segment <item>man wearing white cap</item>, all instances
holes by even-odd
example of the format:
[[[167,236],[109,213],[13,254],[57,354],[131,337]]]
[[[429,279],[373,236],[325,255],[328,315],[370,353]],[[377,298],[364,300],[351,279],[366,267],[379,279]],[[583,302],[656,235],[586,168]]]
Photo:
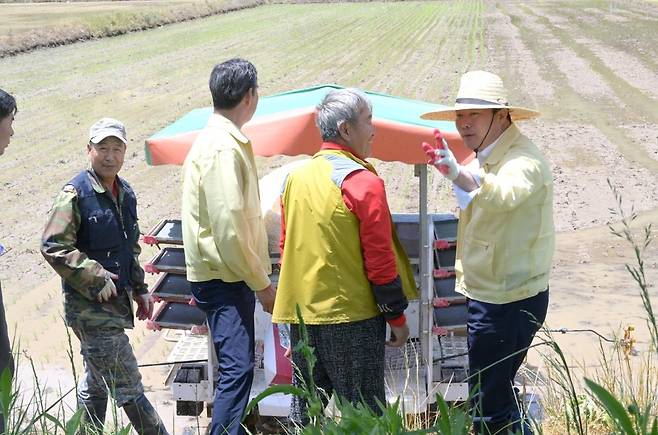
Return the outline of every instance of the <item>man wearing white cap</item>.
[[[473,71],[463,74],[455,106],[423,114],[424,119],[455,121],[457,129],[465,145],[476,153],[477,159],[467,166],[459,166],[449,148],[426,149],[431,162],[453,185],[460,208],[456,263],[456,290],[468,298],[469,387],[476,392],[471,402],[476,433],[533,433],[520,410],[513,385],[516,374],[537,331],[545,319],[548,305],[548,284],[555,241],[552,212],[553,184],[550,168],[539,149],[519,130],[515,122],[537,116],[538,112],[509,104],[502,81],[497,75],[482,71]]]
[[[140,246],[135,194],[126,181],[118,176],[124,161],[127,143],[125,127],[121,122],[110,118],[103,118],[91,126],[87,150],[91,165],[68,182],[59,193],[50,212],[42,237],[41,253],[62,279],[66,323],[80,340],[84,369],[77,391],[78,407],[86,410],[82,420],[82,433],[102,433],[103,429],[109,391],[140,435],[162,435],[169,433],[145,395],[136,359],[124,329],[134,327],[132,300],[137,303],[137,316],[141,321],[151,317],[153,309],[153,301],[144,282],[144,272],[139,263]]]

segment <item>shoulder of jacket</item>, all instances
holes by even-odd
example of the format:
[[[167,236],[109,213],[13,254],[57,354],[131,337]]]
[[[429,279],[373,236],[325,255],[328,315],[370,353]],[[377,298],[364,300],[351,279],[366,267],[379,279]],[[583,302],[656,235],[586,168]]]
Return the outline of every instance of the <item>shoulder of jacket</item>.
[[[524,156],[530,158],[536,158],[542,155],[540,151],[533,141],[526,136],[521,133],[518,138],[514,141],[506,154],[507,158],[513,158],[520,157]]]
[[[331,172],[330,176],[332,180],[337,187],[341,188],[344,181],[349,175],[355,172],[365,171],[373,176],[373,181],[379,178],[377,176],[369,171],[363,166],[357,162],[345,156],[334,154],[328,154],[321,156],[331,165]]]
[[[121,177],[119,177],[119,180],[122,186],[126,191],[127,192],[133,195],[134,195],[134,191],[132,187],[129,182],[125,179]]]
[[[191,156],[195,162],[201,162],[219,153],[230,153],[243,158],[244,153],[235,138],[227,132],[221,129],[213,129],[213,131],[205,131],[200,134],[194,144],[191,151]]]
[[[70,184],[65,184],[56,196],[55,201],[52,207],[58,208],[62,206],[67,207],[70,203],[77,204],[80,194],[78,190],[74,185]]]
[[[65,193],[69,194],[73,194],[77,196],[77,191],[75,187],[71,184],[67,184],[62,188],[62,192]]]

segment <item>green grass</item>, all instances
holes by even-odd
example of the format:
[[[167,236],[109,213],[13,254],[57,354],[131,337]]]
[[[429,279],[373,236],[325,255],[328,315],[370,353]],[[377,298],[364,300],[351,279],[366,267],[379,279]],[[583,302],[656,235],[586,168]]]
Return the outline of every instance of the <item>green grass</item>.
[[[26,354],[25,358],[29,364],[23,364],[20,346],[15,343],[12,347],[12,352],[15,357],[16,372],[12,374],[9,368],[5,368],[0,375],[0,411],[5,418],[5,429],[2,435],[76,435],[84,422],[83,415],[84,409],[72,409],[66,402],[67,396],[69,403],[75,395],[75,386],[66,392],[60,387],[54,392],[40,377],[32,357]],[[90,429],[86,432],[92,435],[129,435],[132,426],[124,424],[121,418],[121,411],[112,399],[110,412],[102,432]],[[33,389],[21,383],[21,379],[25,379],[20,372],[28,365],[31,370]],[[70,332],[67,328],[68,345],[67,354],[71,357],[73,353]],[[77,380],[75,365],[72,358],[69,359],[74,379]]]
[[[211,15],[255,5],[258,0],[129,0],[125,1],[24,3],[5,3],[0,10],[0,21],[4,23],[0,28],[0,55],[19,52],[41,47],[58,45],[86,39],[117,35],[131,31],[145,29]]]
[[[617,205],[609,211],[615,222],[609,225],[610,235],[623,239],[634,254],[634,262],[626,264],[626,269],[642,300],[645,325],[650,337],[649,345],[640,350],[636,349],[636,328],[628,325],[622,334],[615,334],[614,346],[610,347],[599,340],[599,365],[588,372],[585,368],[570,368],[562,350],[549,332],[544,331],[540,340],[553,351],[542,353],[546,366],[543,402],[547,416],[545,424],[547,434],[575,433],[580,435],[617,433],[629,435],[642,434],[658,435],[658,328],[645,271],[648,248],[655,236],[652,224],[639,225],[637,221],[638,216],[633,205],[628,206],[617,188],[608,179],[608,184]]]

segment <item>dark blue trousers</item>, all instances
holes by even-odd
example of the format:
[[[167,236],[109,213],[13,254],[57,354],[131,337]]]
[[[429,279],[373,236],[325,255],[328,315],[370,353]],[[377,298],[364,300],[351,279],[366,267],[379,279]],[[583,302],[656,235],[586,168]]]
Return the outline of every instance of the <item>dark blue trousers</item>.
[[[527,353],[527,349],[545,318],[548,305],[548,289],[531,298],[505,304],[493,304],[472,300],[468,300],[468,339],[470,372],[469,389],[475,393],[471,400],[471,405],[474,418],[474,429],[477,434],[505,434],[509,431],[526,435],[532,434],[527,422],[522,420],[514,387],[514,379]]]
[[[235,435],[245,433],[241,422],[249,397],[253,379],[254,363],[254,320],[255,298],[254,292],[243,282],[228,283],[219,280],[191,283],[191,290],[198,306],[206,313],[209,328],[214,344],[219,366],[219,378],[215,393],[210,435],[226,434]]]

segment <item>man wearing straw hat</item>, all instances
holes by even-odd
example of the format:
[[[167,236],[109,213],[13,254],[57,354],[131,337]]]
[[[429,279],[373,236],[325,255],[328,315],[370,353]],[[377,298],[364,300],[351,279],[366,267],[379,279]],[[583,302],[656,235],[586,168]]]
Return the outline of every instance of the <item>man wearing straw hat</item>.
[[[548,283],[555,241],[552,211],[553,183],[549,166],[539,149],[520,131],[515,122],[536,117],[538,112],[509,104],[502,80],[497,75],[482,71],[473,71],[463,74],[455,106],[423,114],[424,119],[455,121],[457,129],[465,145],[476,153],[477,159],[467,166],[459,166],[449,148],[425,149],[431,162],[453,185],[460,208],[456,263],[456,290],[468,298],[468,338],[470,371],[469,386],[475,393],[471,401],[476,432],[486,434],[510,431],[526,434],[533,433],[520,411],[513,384],[516,374],[538,329],[545,319],[548,303]]]

